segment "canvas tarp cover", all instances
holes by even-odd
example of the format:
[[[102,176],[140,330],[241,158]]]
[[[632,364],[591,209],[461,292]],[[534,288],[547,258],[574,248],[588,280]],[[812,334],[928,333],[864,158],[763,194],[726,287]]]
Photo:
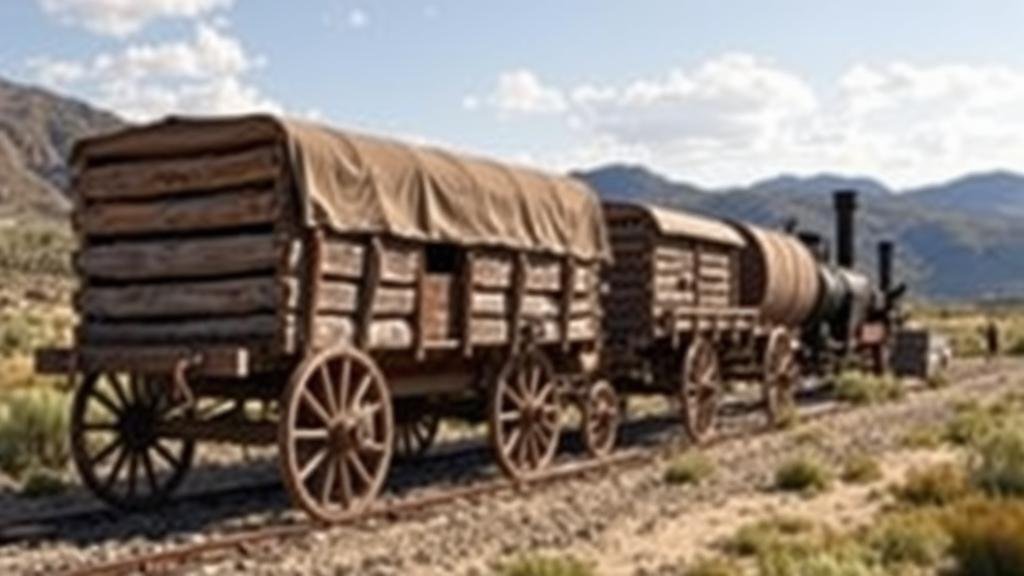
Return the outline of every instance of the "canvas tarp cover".
[[[411,146],[384,139],[349,133],[306,122],[261,115],[216,119],[171,119],[107,136],[86,140],[75,148],[75,165],[80,168],[94,161],[196,156],[277,141],[285,144],[307,224],[325,225],[338,232],[383,233],[409,239],[453,243],[469,246],[496,246],[575,257],[586,260],[608,259],[609,251],[600,205],[596,195],[580,181],[453,154],[432,148]]]

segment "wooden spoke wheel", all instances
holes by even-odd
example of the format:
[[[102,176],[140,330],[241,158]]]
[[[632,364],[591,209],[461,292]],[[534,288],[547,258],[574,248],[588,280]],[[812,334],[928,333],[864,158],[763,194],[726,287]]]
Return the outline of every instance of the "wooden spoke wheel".
[[[170,397],[168,382],[129,374],[100,373],[87,375],[75,392],[71,415],[71,450],[74,463],[83,482],[98,498],[115,507],[130,511],[148,509],[163,504],[184,479],[191,466],[194,454],[194,441],[160,436],[160,426],[175,419],[189,417],[191,413],[175,406]]]
[[[795,391],[799,378],[799,374],[794,343],[789,334],[783,329],[777,329],[770,334],[765,348],[763,384],[764,398],[769,426],[783,425],[795,413]]]
[[[427,452],[433,444],[440,427],[440,419],[437,415],[429,413],[419,413],[397,421],[395,437],[395,458],[406,460],[421,456]]]
[[[283,481],[294,503],[315,519],[326,522],[337,521],[364,508],[375,499],[382,487],[390,466],[393,450],[394,424],[391,397],[382,373],[370,357],[349,346],[338,346],[309,357],[296,369],[282,398],[282,415],[279,423],[278,440]]]
[[[718,408],[722,390],[722,379],[718,355],[712,342],[706,338],[698,337],[688,346],[683,365],[679,390],[683,424],[688,435],[693,442],[698,444],[707,440],[712,434],[717,417]]]
[[[505,366],[493,384],[490,406],[489,423],[491,441],[500,467],[508,475],[514,478],[527,477],[547,467],[552,460],[557,449],[561,427],[561,409],[558,385],[552,365],[540,350],[532,350],[513,357]]]
[[[592,456],[601,457],[609,455],[614,448],[621,419],[621,404],[614,388],[606,381],[602,380],[592,385],[588,390],[582,406],[582,434],[585,446]]]

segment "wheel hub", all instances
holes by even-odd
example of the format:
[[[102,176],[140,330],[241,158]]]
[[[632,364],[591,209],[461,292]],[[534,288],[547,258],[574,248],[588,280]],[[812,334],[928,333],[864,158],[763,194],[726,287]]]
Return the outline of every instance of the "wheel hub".
[[[125,412],[118,423],[119,432],[128,447],[135,451],[144,449],[151,445],[155,438],[155,425],[153,415],[150,411],[138,406],[131,406]]]

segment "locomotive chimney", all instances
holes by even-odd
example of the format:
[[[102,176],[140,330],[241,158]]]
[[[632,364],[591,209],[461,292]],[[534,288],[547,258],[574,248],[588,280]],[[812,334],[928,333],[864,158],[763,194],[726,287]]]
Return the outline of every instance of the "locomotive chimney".
[[[857,207],[857,192],[853,190],[841,190],[834,193],[834,206],[836,214],[836,245],[837,265],[846,268],[853,268],[855,264],[855,241],[854,218]]]
[[[892,291],[893,256],[894,246],[892,241],[880,241],[878,244],[878,278],[880,291],[884,294],[888,294]]]

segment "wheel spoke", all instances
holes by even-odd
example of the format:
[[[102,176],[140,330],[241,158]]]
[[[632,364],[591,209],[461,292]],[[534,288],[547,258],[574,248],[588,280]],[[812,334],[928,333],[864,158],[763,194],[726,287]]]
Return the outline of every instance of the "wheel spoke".
[[[138,452],[132,451],[129,458],[128,479],[127,493],[129,498],[133,498],[136,496],[138,475]]]
[[[119,429],[115,422],[86,422],[81,425],[81,429],[86,432],[115,432]]]
[[[179,469],[182,465],[181,457],[177,457],[159,440],[157,440],[152,447],[155,452],[170,466],[172,470]]]
[[[154,464],[152,460],[152,456],[148,450],[142,453],[142,458],[144,469],[150,488],[150,494],[156,494],[159,490],[159,484],[155,473]]]
[[[335,462],[339,459],[334,454],[327,458],[321,485],[320,502],[326,505],[333,501],[332,497],[335,491],[336,485],[336,471]]]
[[[119,476],[121,471],[128,456],[128,448],[121,446],[114,464],[110,470],[104,483],[104,490],[110,491]]]
[[[316,440],[326,442],[328,435],[327,429],[323,428],[297,428],[293,430],[293,435],[296,440],[303,441],[312,441]]]
[[[517,411],[502,411],[499,416],[499,420],[502,422],[517,422],[522,420],[522,416],[521,412]]]
[[[100,464],[108,458],[121,446],[123,442],[121,437],[117,436],[112,440],[102,449],[94,455],[90,456],[90,466],[94,467]]]
[[[351,404],[352,409],[354,409],[360,405],[367,391],[369,390],[373,377],[371,373],[367,373],[362,378],[356,388],[356,391],[353,397]]]
[[[308,388],[304,388],[301,397],[305,406],[308,406],[323,423],[328,424],[331,422],[331,417],[317,398],[312,393]]]
[[[320,367],[319,373],[327,404],[326,409],[333,415],[338,414],[341,410],[335,396],[335,385],[330,375],[325,362]]]
[[[502,447],[503,452],[507,455],[511,456],[517,449],[522,436],[522,427],[513,427]]]
[[[325,447],[319,449],[314,455],[305,462],[299,473],[299,477],[303,482],[322,464],[329,454],[328,449]]]
[[[114,416],[122,416],[124,409],[123,405],[119,405],[100,389],[94,387],[90,394],[95,399]]]
[[[513,403],[520,408],[522,408],[526,405],[526,401],[520,395],[515,392],[511,386],[503,386],[502,394],[507,397],[511,399]]]
[[[345,507],[350,507],[354,499],[354,494],[351,476],[347,465],[343,458],[338,458],[336,463],[338,474],[340,478],[343,503]]]
[[[343,411],[347,409],[348,405],[350,384],[351,384],[352,362],[349,358],[343,358],[341,361],[339,390],[338,405],[339,411]]]
[[[354,452],[350,452],[347,456],[348,459],[356,473],[360,478],[363,483],[367,486],[373,485],[373,478],[360,457]]]

